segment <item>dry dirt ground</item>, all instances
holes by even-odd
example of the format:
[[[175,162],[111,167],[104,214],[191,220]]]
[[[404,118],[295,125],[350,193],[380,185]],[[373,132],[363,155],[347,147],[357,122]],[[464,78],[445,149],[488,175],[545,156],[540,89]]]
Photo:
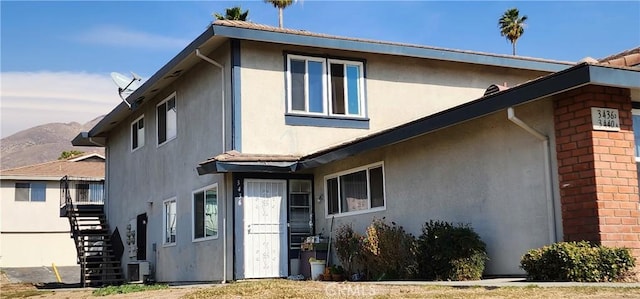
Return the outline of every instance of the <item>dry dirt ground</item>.
[[[89,288],[83,289],[43,289],[41,285],[29,283],[11,283],[4,273],[0,273],[0,298],[57,298],[64,299],[99,298],[105,298],[105,297],[97,297],[92,294],[93,289]],[[119,298],[136,299],[159,298],[180,298],[189,293],[196,291],[196,288],[170,288],[170,289],[122,294],[107,296],[106,298]]]
[[[552,299],[567,298],[611,299],[616,298],[640,298],[640,288],[584,287],[580,288],[566,287],[545,288],[537,287],[508,287],[504,288],[490,287],[455,287],[433,286],[367,284],[324,282],[311,281],[301,282],[282,280],[260,280],[258,281],[246,281],[221,285],[206,285],[183,287],[172,287],[168,289],[106,296],[102,298],[125,298],[129,299],[166,298],[181,298],[186,299],[209,298],[361,298],[374,298],[378,299],[393,298],[512,298],[516,299],[529,298],[539,299],[546,298]],[[92,295],[92,289],[72,290],[47,290],[39,289],[32,284],[9,283],[3,276],[0,288],[0,298],[57,298],[64,299],[101,298]]]

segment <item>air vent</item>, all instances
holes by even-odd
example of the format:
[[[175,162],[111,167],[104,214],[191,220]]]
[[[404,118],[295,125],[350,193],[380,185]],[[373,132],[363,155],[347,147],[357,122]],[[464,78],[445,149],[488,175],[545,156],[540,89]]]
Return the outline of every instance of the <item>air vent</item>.
[[[176,71],[175,71],[169,75],[163,78],[166,78],[164,79],[172,78],[180,76],[183,70],[178,70]]]
[[[484,96],[486,96],[494,94],[504,90],[508,89],[508,87],[503,85],[493,84],[492,83],[485,91]]]

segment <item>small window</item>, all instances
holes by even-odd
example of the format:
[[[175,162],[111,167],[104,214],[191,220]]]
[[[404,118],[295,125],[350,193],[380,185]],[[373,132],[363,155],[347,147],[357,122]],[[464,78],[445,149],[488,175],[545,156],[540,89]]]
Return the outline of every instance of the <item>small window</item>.
[[[163,232],[163,243],[166,245],[172,245],[176,243],[176,223],[177,219],[176,208],[176,200],[174,197],[173,199],[165,200],[163,210],[164,217],[163,222],[164,231]]]
[[[383,167],[382,162],[325,177],[325,190],[328,215],[349,214],[354,214],[376,210],[385,209],[384,182]]]
[[[15,201],[34,202],[46,202],[46,183],[39,183],[33,182],[31,183],[15,183]]]
[[[145,142],[144,116],[142,116],[137,119],[131,124],[131,150],[133,151],[139,148],[144,146]]]
[[[288,97],[288,113],[328,116],[365,118],[364,109],[364,88],[363,63],[361,62],[294,55],[288,55],[288,62],[287,83],[289,92]]]
[[[161,145],[175,138],[177,134],[177,115],[176,100],[176,96],[175,91],[173,94],[163,101],[157,106],[157,129],[158,145]]]
[[[193,238],[194,241],[201,240],[213,239],[218,237],[218,203],[217,190],[218,192],[217,184],[213,185],[200,190],[193,192]]]

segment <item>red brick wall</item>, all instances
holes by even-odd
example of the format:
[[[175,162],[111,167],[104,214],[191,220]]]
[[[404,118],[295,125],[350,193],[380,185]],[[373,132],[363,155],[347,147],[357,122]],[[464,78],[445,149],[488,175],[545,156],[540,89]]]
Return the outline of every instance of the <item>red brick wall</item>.
[[[558,95],[554,97],[556,142],[564,237],[564,241],[588,240],[604,245],[632,248],[636,257],[640,258],[640,219],[637,172],[635,160],[630,93],[627,89],[589,85]],[[599,131],[592,130],[591,107],[613,108],[619,111],[621,131],[617,132]]]

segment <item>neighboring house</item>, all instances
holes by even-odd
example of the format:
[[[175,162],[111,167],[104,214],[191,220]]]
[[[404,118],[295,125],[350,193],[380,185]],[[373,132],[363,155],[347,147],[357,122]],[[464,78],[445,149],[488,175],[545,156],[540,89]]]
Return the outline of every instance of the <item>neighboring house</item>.
[[[90,131],[77,135],[74,145],[104,145],[107,149],[106,210],[110,228],[123,231],[141,217],[148,220],[142,239],[126,242],[122,266],[148,259],[158,281],[219,281],[244,278],[283,277],[294,271],[302,238],[315,233],[329,234],[330,228],[349,222],[362,232],[375,216],[394,221],[415,235],[429,219],[470,223],[487,244],[489,259],[486,275],[520,275],[519,257],[528,250],[558,241],[583,239],[634,248],[639,256],[638,193],[632,121],[632,103],[640,100],[640,75],[637,69],[573,63],[338,37],[235,21],[217,21],[127,98],[131,106],[121,103]]]
[[[98,154],[92,154],[65,160],[61,160],[4,170],[0,171],[1,190],[0,217],[0,267],[28,267],[51,266],[52,262],[57,266],[72,266],[77,265],[77,253],[70,231],[69,220],[60,217],[60,179],[65,176],[80,178],[90,181],[95,181],[99,188],[93,187],[94,184],[74,185],[74,200],[93,202],[102,202],[102,187],[104,179],[105,158]]]

